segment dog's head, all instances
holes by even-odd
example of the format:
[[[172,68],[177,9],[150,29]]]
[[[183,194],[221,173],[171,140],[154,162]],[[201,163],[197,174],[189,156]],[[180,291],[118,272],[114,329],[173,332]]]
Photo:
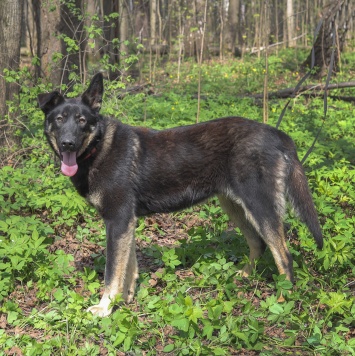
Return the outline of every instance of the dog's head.
[[[78,169],[77,160],[86,157],[94,148],[100,137],[100,118],[99,111],[101,106],[103,91],[103,77],[101,73],[97,73],[93,78],[88,88],[80,97],[73,99],[64,98],[58,91],[38,95],[38,99],[39,105],[46,117],[45,122],[45,134],[50,144],[55,152],[61,159],[61,169],[63,173],[68,176],[74,176]]]

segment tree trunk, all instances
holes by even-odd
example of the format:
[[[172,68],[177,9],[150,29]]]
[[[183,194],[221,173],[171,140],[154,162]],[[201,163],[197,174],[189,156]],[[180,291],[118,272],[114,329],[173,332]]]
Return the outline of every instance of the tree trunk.
[[[156,44],[156,28],[157,10],[157,0],[150,0],[150,45],[152,46]]]
[[[33,58],[38,56],[40,52],[40,36],[39,32],[40,14],[40,2],[35,0],[25,0],[26,22],[25,21],[26,27],[26,46],[31,57]],[[39,65],[37,65],[33,68],[34,72],[35,79],[39,78],[41,74]]]
[[[287,0],[287,7],[286,11],[287,21],[288,46],[291,47],[295,47],[296,43],[295,39],[294,41],[295,35],[294,17],[293,0]]]
[[[118,70],[116,69],[118,64],[120,60],[119,55],[119,46],[113,43],[113,39],[119,39],[119,28],[118,24],[111,23],[112,20],[110,19],[108,24],[104,28],[104,35],[106,43],[103,49],[103,53],[109,56],[110,69],[109,76],[110,80],[116,80],[118,76]],[[119,13],[119,5],[118,0],[106,1],[102,0],[104,17],[108,16],[112,13]]]
[[[11,127],[11,117],[5,118],[5,115],[10,114],[6,105],[6,101],[14,100],[19,91],[19,85],[15,82],[5,82],[4,75],[6,78],[6,70],[16,71],[19,69],[20,59],[20,47],[23,1],[19,0],[1,0],[0,3],[0,121],[1,125],[0,140],[0,147],[11,147],[15,144],[16,140]]]
[[[314,44],[314,52],[315,58],[314,67],[315,71],[314,72],[316,76],[323,76],[328,70],[329,65],[333,48],[333,33],[335,32],[336,40],[335,38],[336,49],[334,55],[334,62],[333,71],[335,72],[339,70],[340,54],[344,47],[345,40],[349,22],[352,16],[353,16],[349,10],[349,0],[337,0],[332,2],[324,8],[322,13],[323,21]],[[312,59],[312,52],[311,52],[303,65],[309,68],[311,67]]]
[[[56,54],[62,55],[62,47],[61,42],[58,38],[60,31],[60,0],[51,0],[50,3],[48,1],[44,1],[41,6],[40,23],[40,51],[39,55],[41,60],[41,70],[42,74],[47,81],[52,83],[56,88],[61,84],[62,72],[61,67],[58,62],[60,62],[59,56],[56,56]],[[51,4],[51,11],[49,9]]]
[[[40,32],[41,30],[40,45],[41,71],[43,76],[57,88],[62,84],[70,84],[69,77],[71,73],[75,73],[79,75],[81,80],[83,79],[84,68],[82,55],[85,44],[83,28],[83,23],[77,14],[60,0],[46,0],[42,2],[41,11]],[[65,35],[69,38],[74,40],[77,47],[66,44],[64,40],[58,37],[61,35]],[[81,11],[81,0],[75,0],[75,9]]]
[[[99,27],[102,25],[103,18],[102,13],[101,1],[97,0],[88,0],[85,10],[88,16],[86,16],[85,21],[85,25],[88,27],[92,26]],[[85,52],[83,62],[86,63],[86,61],[91,64],[97,65],[98,60],[99,62],[100,49],[103,45],[102,39],[97,36],[96,37],[87,39]],[[88,78],[88,74],[84,70],[83,82],[86,82],[87,76]],[[94,15],[98,15],[99,21],[93,19]]]
[[[120,23],[119,27],[120,41],[120,52],[125,54],[129,53],[128,52],[128,48],[125,42],[129,39],[128,26],[129,25],[128,16],[129,16],[128,11],[125,0],[119,0],[119,5]]]
[[[229,2],[228,17],[228,27],[229,31],[228,38],[230,42],[230,49],[232,54],[234,55],[235,53],[237,35],[238,35],[239,12],[239,0],[230,0]]]

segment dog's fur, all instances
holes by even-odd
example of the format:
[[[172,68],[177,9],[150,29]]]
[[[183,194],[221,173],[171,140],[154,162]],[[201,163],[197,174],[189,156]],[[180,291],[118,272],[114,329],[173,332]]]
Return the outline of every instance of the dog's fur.
[[[40,107],[46,115],[45,134],[54,151],[62,160],[63,173],[70,175],[75,188],[99,211],[105,222],[107,235],[107,257],[105,273],[105,291],[99,304],[88,308],[95,315],[106,316],[112,312],[111,301],[120,293],[127,302],[133,298],[138,271],[136,258],[134,234],[137,217],[156,212],[171,212],[192,206],[214,195],[218,196],[222,207],[244,234],[250,248],[250,262],[242,271],[243,276],[249,275],[256,259],[264,252],[266,245],[270,248],[280,273],[293,280],[292,258],[286,245],[283,224],[287,198],[302,221],[307,225],[320,249],[323,244],[322,235],[315,209],[302,166],[298,159],[294,143],[286,134],[269,126],[239,117],[230,117],[193,125],[158,131],[146,128],[132,127],[99,114],[103,91],[103,76],[97,73],[93,78],[88,89],[79,98],[66,99],[58,92],[40,94],[38,98]],[[68,158],[71,152],[72,162]]]

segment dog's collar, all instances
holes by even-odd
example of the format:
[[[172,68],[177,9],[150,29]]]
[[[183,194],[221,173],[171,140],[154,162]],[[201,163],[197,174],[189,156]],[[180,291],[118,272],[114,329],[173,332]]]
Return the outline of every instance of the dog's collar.
[[[97,152],[97,151],[96,147],[93,147],[91,151],[84,157],[84,161],[85,160],[89,158]]]

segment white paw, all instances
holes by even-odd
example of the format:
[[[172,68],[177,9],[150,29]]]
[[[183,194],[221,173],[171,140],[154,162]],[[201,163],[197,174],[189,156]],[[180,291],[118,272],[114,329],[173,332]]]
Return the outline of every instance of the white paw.
[[[105,317],[110,315],[112,311],[112,308],[109,308],[105,306],[99,304],[97,305],[92,306],[87,309],[87,312],[91,312],[94,315],[100,317]]]
[[[252,272],[252,267],[248,264],[244,266],[244,268],[238,271],[237,274],[238,275],[244,278],[248,278]]]

